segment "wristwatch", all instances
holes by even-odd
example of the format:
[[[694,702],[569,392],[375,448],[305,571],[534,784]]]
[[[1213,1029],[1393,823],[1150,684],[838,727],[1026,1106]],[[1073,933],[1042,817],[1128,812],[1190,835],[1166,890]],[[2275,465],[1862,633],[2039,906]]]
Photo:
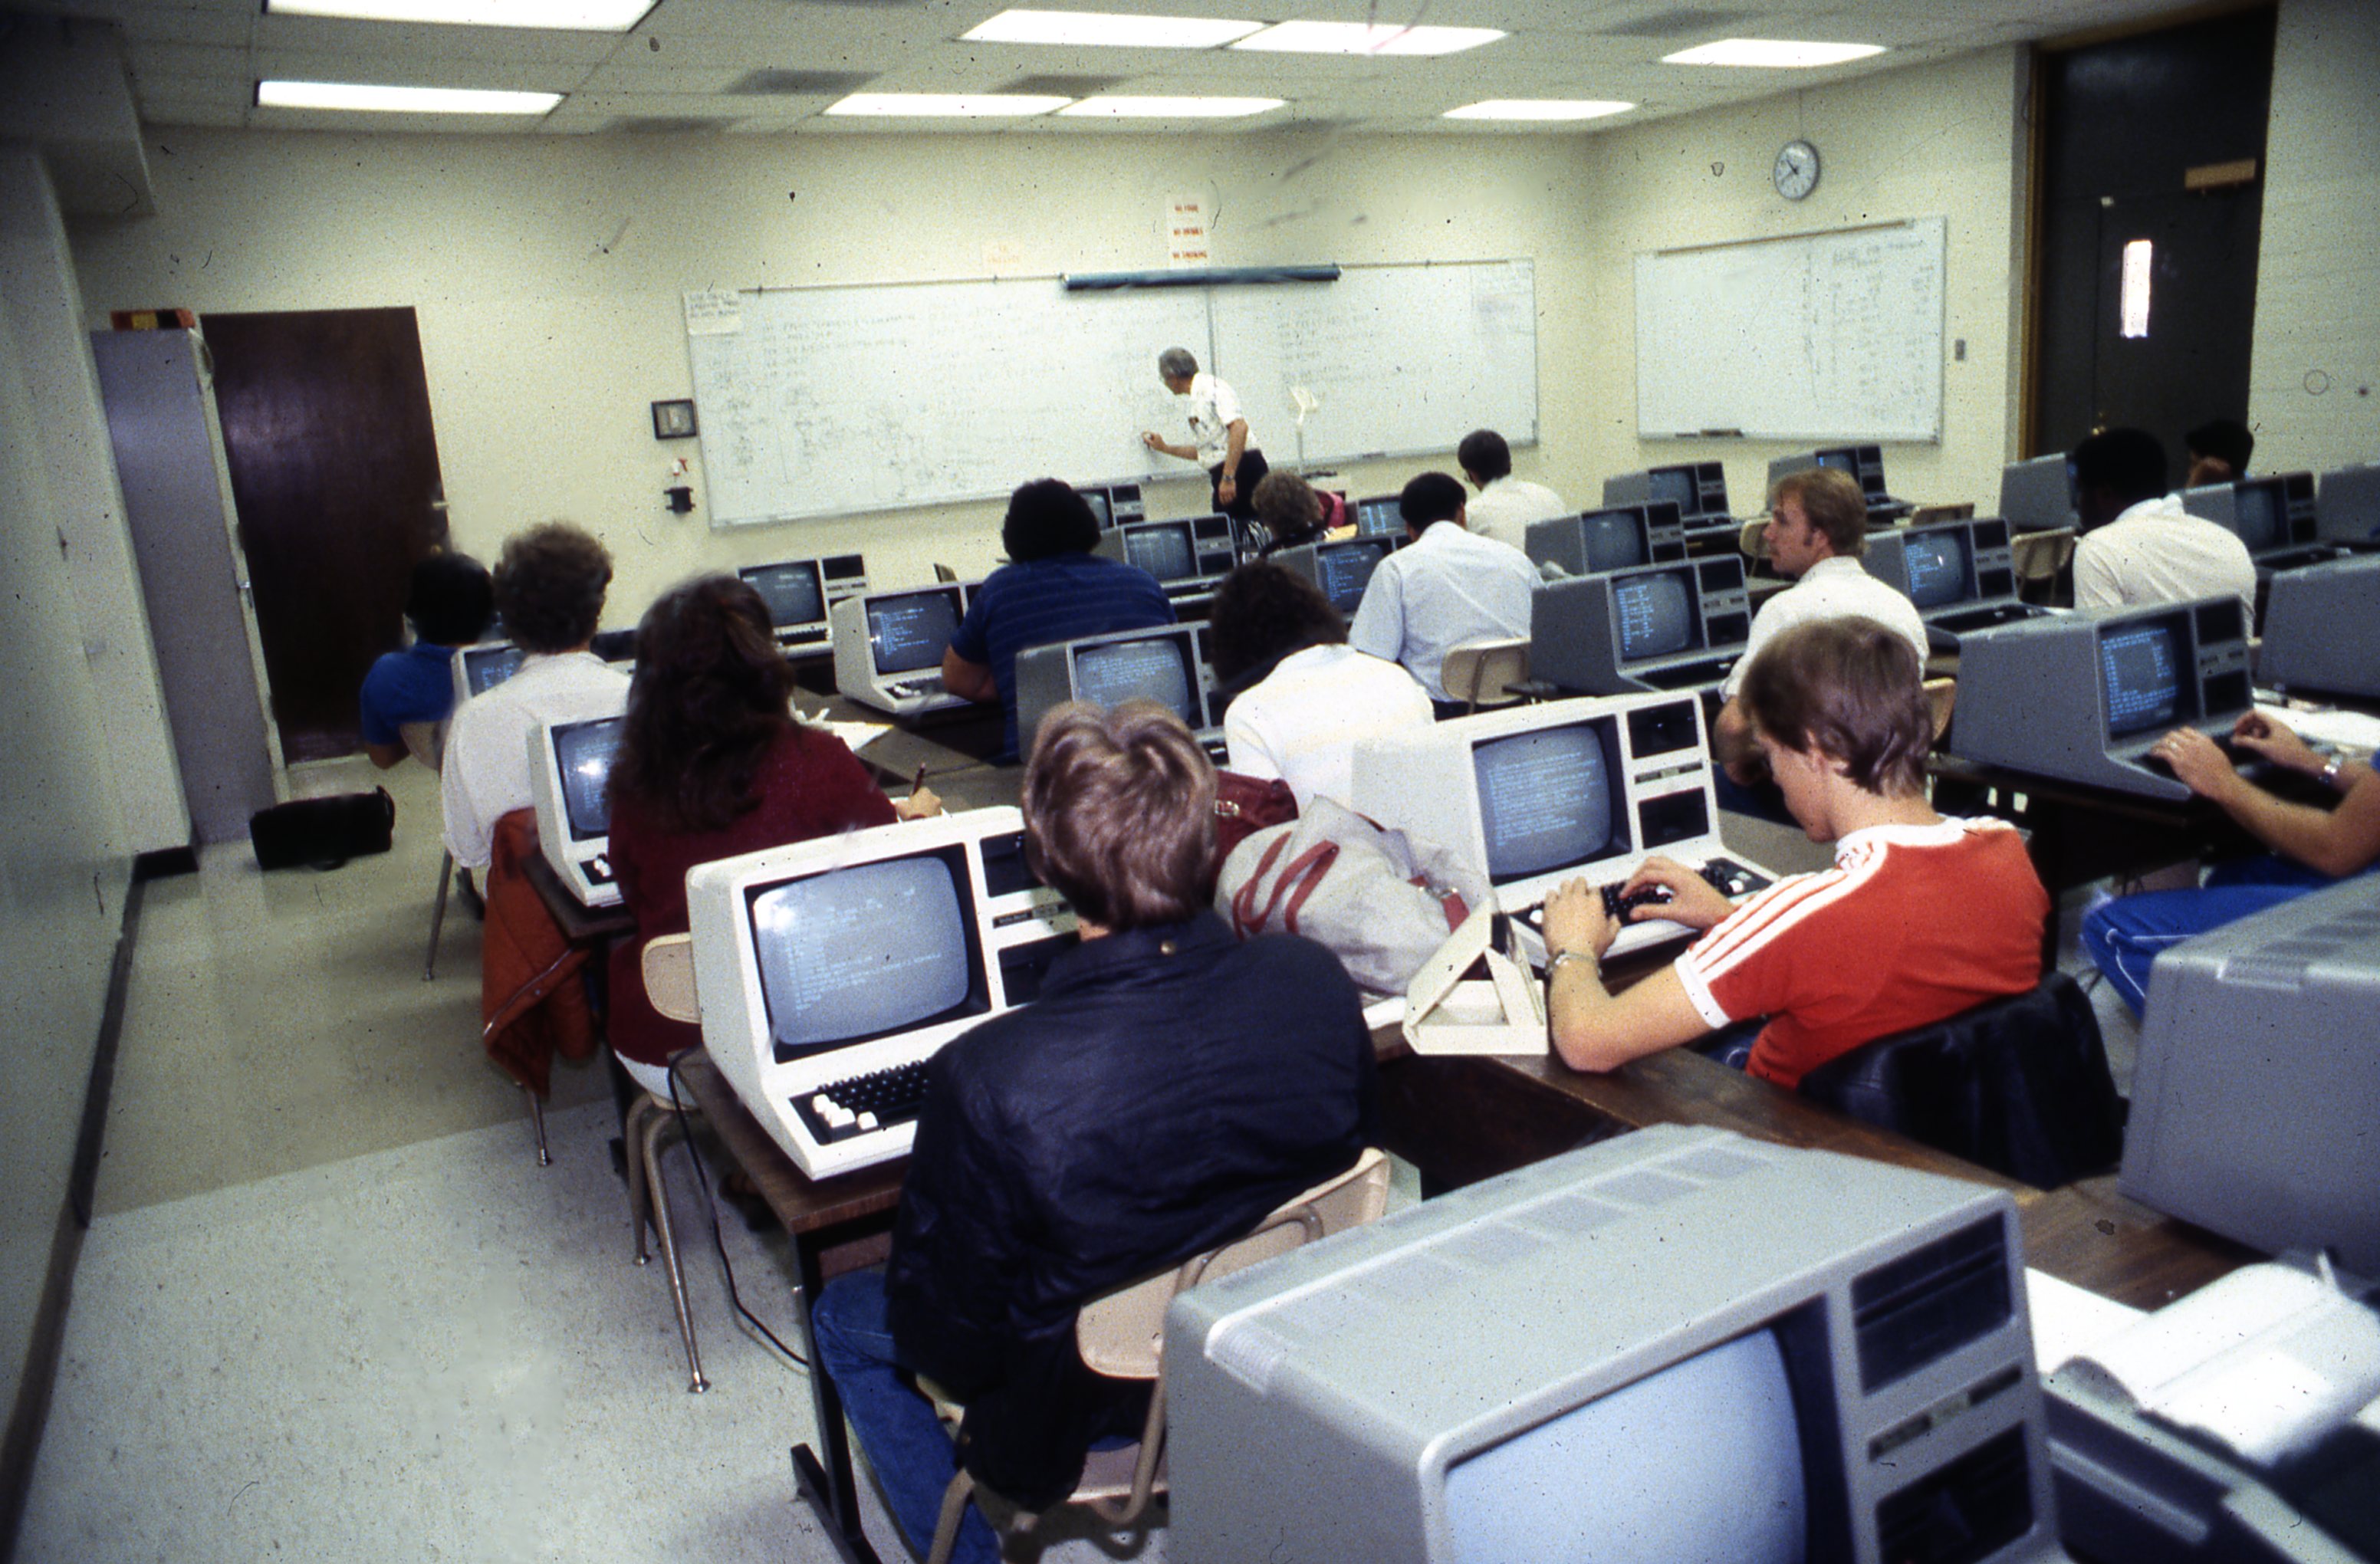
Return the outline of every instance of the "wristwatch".
[[[1599,960],[1591,950],[1572,948],[1553,954],[1549,959],[1547,967],[1547,976],[1549,986],[1557,972],[1567,962],[1578,961],[1587,963],[1591,970],[1599,971]]]
[[[2343,764],[2340,758],[2332,756],[2318,773],[2321,781],[2335,791],[2339,789]]]

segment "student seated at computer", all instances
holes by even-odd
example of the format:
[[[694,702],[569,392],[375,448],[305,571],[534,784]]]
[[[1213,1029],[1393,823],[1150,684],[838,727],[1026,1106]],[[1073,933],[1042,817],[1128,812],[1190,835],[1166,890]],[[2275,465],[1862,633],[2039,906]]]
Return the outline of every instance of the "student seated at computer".
[[[1808,1072],[1873,1038],[1948,1017],[1987,1000],[2030,990],[2041,977],[2041,937],[2050,903],[2015,830],[2001,820],[1941,818],[1928,805],[1922,765],[1933,733],[1917,660],[1900,635],[1863,617],[1839,617],[1800,625],[1775,638],[1756,658],[1740,693],[1753,733],[1792,815],[1812,840],[1837,843],[1833,869],[1786,878],[1735,907],[1691,869],[1657,855],[1630,879],[1625,891],[1665,889],[1671,900],[1633,909],[1631,918],[1667,917],[1708,931],[1671,965],[1616,996],[1604,988],[1597,964],[1619,931],[1596,889],[1581,879],[1558,888],[1544,908],[1552,1038],[1560,1057],[1575,1069],[1601,1072],[1730,1024],[1767,1017],[1750,1055],[1749,1073],[1790,1088]]]
[[[474,870],[488,867],[495,824],[505,813],[532,806],[528,737],[546,721],[570,718],[625,697],[628,680],[589,651],[613,572],[611,558],[601,541],[571,524],[552,521],[507,539],[493,575],[493,600],[514,642],[527,654],[514,676],[465,704],[450,726],[441,777],[446,845],[458,866]]]
[[[2216,418],[2192,430],[2185,435],[2186,475],[2183,487],[2227,484],[2246,477],[2254,446],[2253,433],[2239,420]]]
[[[1441,682],[1446,652],[1463,642],[1484,638],[1525,637],[1530,634],[1533,594],[1542,580],[1536,566],[1520,549],[1467,531],[1464,491],[1459,479],[1432,471],[1415,478],[1400,491],[1399,507],[1412,542],[1379,563],[1370,578],[1349,631],[1349,642],[1360,651],[1404,664],[1445,715],[1460,713]]]
[[[451,657],[455,648],[478,641],[492,615],[492,588],[487,568],[467,555],[443,550],[418,562],[411,571],[404,612],[415,637],[411,644],[376,659],[359,692],[359,722],[365,751],[375,766],[384,770],[400,764],[409,752],[401,730],[410,724],[444,721],[455,700]]]
[[[1280,565],[1258,563],[1235,569],[1218,588],[1210,612],[1208,643],[1219,687],[1244,687],[1225,709],[1223,727],[1232,770],[1258,779],[1281,778],[1291,787],[1302,810],[1318,794],[1344,803],[1350,800],[1353,754],[1357,743],[1404,729],[1429,726],[1434,717],[1431,699],[1403,666],[1352,649],[1340,613],[1318,587]]]
[[[1771,485],[1765,539],[1771,564],[1795,584],[1767,600],[1754,616],[1743,652],[1720,690],[1723,702],[1713,727],[1713,747],[1736,792],[1721,791],[1721,806],[1775,817],[1776,800],[1741,791],[1757,788],[1764,779],[1741,692],[1749,669],[1767,645],[1794,625],[1852,615],[1882,624],[1908,643],[1922,667],[1929,645],[1922,615],[1903,593],[1868,574],[1860,562],[1865,548],[1867,503],[1855,477],[1831,467],[1808,467],[1787,473]]]
[[[614,1053],[633,1078],[664,1098],[671,1095],[666,1066],[673,1055],[701,1041],[698,1026],[664,1018],[652,1009],[642,984],[641,952],[650,939],[688,930],[686,872],[697,865],[827,834],[938,812],[938,801],[925,789],[898,804],[889,801],[844,744],[831,733],[799,725],[790,714],[795,675],[776,644],[767,605],[752,587],[729,576],[710,576],[678,586],[654,603],[638,626],[638,660],[620,746],[609,780],[609,858],[637,932],[612,950],[607,1033]]]
[[[2070,452],[2080,533],[2073,556],[2075,606],[2085,609],[2187,601],[2226,592],[2235,593],[2252,614],[2256,579],[2255,567],[2244,543],[2224,527],[2185,512],[2179,495],[2168,491],[2167,454],[2155,434],[2134,428],[2116,428],[2087,437]]]
[[[1264,525],[1269,535],[1260,551],[1259,558],[1281,550],[1353,535],[1354,528],[1351,520],[1335,527],[1329,520],[1321,495],[1301,476],[1286,470],[1273,470],[1258,482],[1252,497],[1257,519]]]
[[[1094,1376],[1075,1350],[1075,1317],[1085,1300],[1245,1231],[1277,1205],[1351,1165],[1375,1134],[1374,1054],[1355,989],[1334,956],[1311,941],[1270,935],[1242,942],[1204,902],[1213,834],[1214,770],[1173,713],[1138,700],[1105,712],[1083,703],[1058,707],[1041,725],[1023,782],[1027,862],[1075,908],[1082,942],[1051,962],[1032,1005],[990,1019],[935,1055],[885,1270],[838,1277],[814,1303],[816,1349],[910,1545],[923,1554],[958,1459],[1007,1499],[1039,1509],[1070,1492],[1092,1441],[1141,1427],[1147,1389]],[[914,1381],[926,1375],[967,1408],[956,1448]],[[991,1564],[998,1548],[979,1513],[967,1515],[956,1558]]]
[[[2152,963],[2159,952],[2183,940],[2351,876],[2380,870],[2380,780],[2371,757],[2351,762],[2322,756],[2286,727],[2253,709],[2239,717],[2232,738],[2237,746],[2280,768],[2319,778],[2343,795],[2331,810],[2284,800],[2240,775],[2213,740],[2195,729],[2179,729],[2164,737],[2154,750],[2192,790],[2215,803],[2273,852],[2211,869],[2201,888],[2138,893],[2101,903],[2084,916],[2083,945],[2136,1015],[2143,1012]]]
[[[1024,649],[1083,637],[1175,623],[1176,614],[1160,584],[1147,570],[1094,554],[1099,533],[1095,515],[1081,496],[1061,479],[1042,479],[1023,484],[1012,493],[1001,537],[1008,561],[972,592],[965,618],[952,637],[941,665],[944,689],[961,698],[1002,706],[1006,731],[1002,758],[1012,760],[1020,754],[1014,681],[1015,656]]]
[[[1456,449],[1457,460],[1466,480],[1477,493],[1468,503],[1466,526],[1472,532],[1525,549],[1527,527],[1533,523],[1573,514],[1558,492],[1544,484],[1513,477],[1509,444],[1498,431],[1482,429],[1466,435]]]

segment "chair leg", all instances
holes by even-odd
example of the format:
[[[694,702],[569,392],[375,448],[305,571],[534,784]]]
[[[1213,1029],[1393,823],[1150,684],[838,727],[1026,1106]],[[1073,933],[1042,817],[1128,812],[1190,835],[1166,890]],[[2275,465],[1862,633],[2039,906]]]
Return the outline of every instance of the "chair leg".
[[[527,1099],[535,1139],[538,1162],[540,1167],[550,1166],[552,1162],[544,1128],[541,1099],[533,1089],[523,1086],[524,1094]]]
[[[454,868],[454,862],[450,852],[442,853],[442,865],[439,876],[423,974],[423,981],[434,980],[435,965]]]
[[[954,1474],[944,1494],[936,1531],[926,1564],[948,1564],[954,1550],[958,1532],[973,1490],[973,1480],[963,1465]]]
[[[637,1100],[631,1104],[624,1122],[623,1139],[632,1224],[635,1263],[641,1267],[650,1259],[646,1242],[648,1223],[647,1179],[642,1149],[642,1130],[647,1119],[660,1107],[650,1094],[640,1090]]]
[[[674,1122],[673,1115],[657,1112],[646,1119],[641,1149],[649,1206],[667,1272],[689,1366],[689,1393],[701,1393],[710,1388],[702,1370],[668,1206],[667,1192],[659,1171],[660,1137]],[[699,1155],[689,1140],[687,1146],[688,1156]]]

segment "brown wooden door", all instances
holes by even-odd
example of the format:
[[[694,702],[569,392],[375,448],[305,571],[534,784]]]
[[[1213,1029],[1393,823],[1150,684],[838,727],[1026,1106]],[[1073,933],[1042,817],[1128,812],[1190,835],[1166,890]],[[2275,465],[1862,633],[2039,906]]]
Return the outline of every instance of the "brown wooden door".
[[[357,694],[373,659],[401,643],[403,605],[410,565],[443,538],[441,474],[414,311],[395,309],[205,315],[200,325],[212,356],[219,418],[277,725],[289,762],[333,758],[360,747]]]

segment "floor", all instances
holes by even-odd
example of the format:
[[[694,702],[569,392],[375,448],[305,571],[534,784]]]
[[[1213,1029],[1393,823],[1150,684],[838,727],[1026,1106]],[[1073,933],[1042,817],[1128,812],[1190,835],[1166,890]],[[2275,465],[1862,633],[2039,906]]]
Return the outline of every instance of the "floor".
[[[382,775],[357,760],[299,769],[308,793],[388,785],[400,808],[395,849],[332,871],[258,872],[244,843],[206,852],[199,873],[148,887],[91,1230],[83,1249],[55,1399],[18,1548],[23,1560],[249,1560],[283,1554],[336,1558],[828,1560],[834,1556],[792,1497],[786,1450],[812,1437],[803,1373],[733,1317],[689,1161],[674,1151],[669,1172],[710,1391],[692,1396],[662,1267],[633,1265],[625,1193],[610,1158],[617,1121],[598,1070],[562,1068],[547,1119],[554,1164],[538,1167],[521,1097],[479,1050],[477,924],[451,908],[434,982],[420,975],[438,858],[435,778],[410,764]],[[795,1340],[790,1262],[781,1237],[753,1234],[730,1208],[717,1231],[745,1304],[782,1338]],[[1119,1542],[1076,1534],[1046,1551],[1051,1564],[1164,1557],[1160,1530]],[[2100,1007],[2120,1081],[2129,1077],[2134,1029],[2103,989]],[[1809,844],[1730,832],[1736,851],[1792,869]],[[892,1537],[869,1492],[869,1534]]]

